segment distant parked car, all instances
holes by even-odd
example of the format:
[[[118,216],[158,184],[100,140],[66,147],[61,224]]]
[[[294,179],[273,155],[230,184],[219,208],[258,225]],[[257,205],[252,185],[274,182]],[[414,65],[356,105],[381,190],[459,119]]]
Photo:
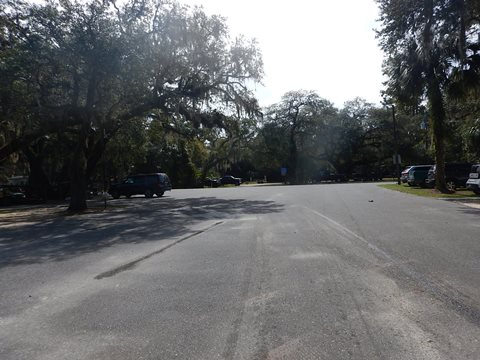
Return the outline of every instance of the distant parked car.
[[[319,182],[323,182],[321,181],[328,182],[344,182],[348,181],[348,178],[346,174],[333,172],[325,172],[321,171],[317,176],[314,180],[314,181]]]
[[[425,187],[425,182],[428,176],[428,172],[432,166],[433,165],[416,165],[409,168],[407,182],[409,186],[416,186]]]
[[[353,172],[351,176],[354,182],[355,181],[381,181],[383,178],[382,172],[378,169],[361,169],[361,170]]]
[[[471,163],[445,163],[445,178],[448,189],[453,190],[457,188],[462,188],[466,187],[466,183],[469,178],[469,175],[472,165]],[[436,165],[433,165],[429,171],[427,179],[425,181],[425,185],[428,187],[433,188],[435,185]]]
[[[408,181],[408,176],[409,170],[413,167],[411,166],[407,166],[401,173],[400,179],[402,183],[407,183]]]
[[[333,180],[336,182],[348,182],[349,179],[348,178],[347,174],[343,173],[334,173],[332,179]]]
[[[474,192],[475,194],[480,195],[480,164],[474,164],[476,165],[472,165],[469,176],[469,179],[467,180],[466,187]]]
[[[218,179],[209,178],[205,178],[204,185],[204,186],[211,187],[218,187],[220,184]]]
[[[232,184],[236,186],[239,186],[241,183],[241,179],[228,175],[226,175],[219,179],[219,183],[222,185]]]
[[[128,198],[137,194],[144,194],[146,198],[151,198],[155,194],[159,197],[163,196],[165,191],[170,191],[172,188],[168,175],[163,173],[154,173],[150,174],[141,174],[129,176],[120,183],[111,185],[109,192],[112,197],[116,199],[123,195]]]
[[[0,205],[8,205],[21,204],[25,203],[26,196],[25,195],[22,188],[18,186],[8,185],[0,185]]]
[[[13,176],[8,179],[8,185],[17,186],[26,186],[28,183],[29,177],[27,176]]]

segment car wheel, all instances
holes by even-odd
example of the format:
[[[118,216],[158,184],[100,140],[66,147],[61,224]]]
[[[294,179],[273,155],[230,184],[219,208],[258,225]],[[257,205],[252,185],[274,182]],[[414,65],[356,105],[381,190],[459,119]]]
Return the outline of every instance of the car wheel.
[[[144,194],[146,198],[152,198],[154,194],[152,190],[151,189],[147,189]]]
[[[114,199],[118,199],[120,198],[120,194],[116,191],[111,192],[110,194]]]
[[[126,196],[125,194],[126,198],[131,198],[132,194],[126,194]]]
[[[455,181],[451,180],[447,180],[446,183],[447,189],[451,191],[455,191],[456,190],[456,186]]]
[[[159,197],[162,197],[164,194],[164,192],[162,191],[160,191],[155,194]]]

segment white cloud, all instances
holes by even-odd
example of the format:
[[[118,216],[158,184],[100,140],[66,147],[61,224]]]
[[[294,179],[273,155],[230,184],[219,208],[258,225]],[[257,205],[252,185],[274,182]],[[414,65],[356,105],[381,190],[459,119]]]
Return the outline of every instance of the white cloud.
[[[374,0],[307,0],[285,1],[245,0],[240,1],[218,0],[180,0],[188,5],[202,5],[207,13],[224,15],[233,35],[241,34],[256,38],[263,53],[265,76],[264,80],[265,88],[257,87],[257,92],[261,105],[268,105],[278,101],[286,91],[301,89],[317,91],[319,95],[333,102],[340,107],[347,101],[359,96],[373,103],[379,103],[383,78],[381,73],[382,53],[378,47],[373,30],[378,13]]]

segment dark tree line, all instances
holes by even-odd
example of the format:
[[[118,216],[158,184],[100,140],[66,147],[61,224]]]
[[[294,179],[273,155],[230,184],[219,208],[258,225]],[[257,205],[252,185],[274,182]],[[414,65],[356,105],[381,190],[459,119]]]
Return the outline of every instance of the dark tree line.
[[[347,178],[353,178],[355,173],[367,178],[371,173],[372,178],[395,175],[392,157],[394,153],[393,139],[394,135],[391,110],[386,107],[377,107],[360,98],[354,99],[345,103],[343,108],[337,109],[327,100],[312,92],[296,91],[285,94],[281,102],[267,109],[262,125],[258,131],[258,136],[254,139],[252,160],[258,169],[277,177],[280,173],[280,167],[288,167],[287,180],[291,183],[306,183],[318,180],[321,172],[330,172],[342,174]],[[423,116],[407,116],[400,113],[399,118],[398,134],[400,139],[400,150],[404,163],[432,163],[432,152],[427,131],[421,128]]]

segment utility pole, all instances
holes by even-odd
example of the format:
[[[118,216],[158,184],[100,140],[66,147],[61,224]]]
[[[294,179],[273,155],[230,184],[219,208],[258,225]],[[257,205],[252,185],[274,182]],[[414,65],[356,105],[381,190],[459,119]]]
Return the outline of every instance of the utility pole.
[[[395,107],[392,103],[392,116],[393,122],[394,142],[394,153],[395,151],[394,158],[396,167],[397,183],[399,185],[401,184],[400,175],[400,158],[398,152],[398,139],[396,122]]]
[[[106,142],[106,134],[104,122],[104,118],[102,121],[102,135],[103,151],[103,155],[104,159],[103,160],[103,174],[102,178],[103,182],[103,194],[102,192],[104,206],[104,210],[106,210],[107,206],[107,187],[106,172],[107,174],[106,165],[107,167],[106,160],[105,152]]]

